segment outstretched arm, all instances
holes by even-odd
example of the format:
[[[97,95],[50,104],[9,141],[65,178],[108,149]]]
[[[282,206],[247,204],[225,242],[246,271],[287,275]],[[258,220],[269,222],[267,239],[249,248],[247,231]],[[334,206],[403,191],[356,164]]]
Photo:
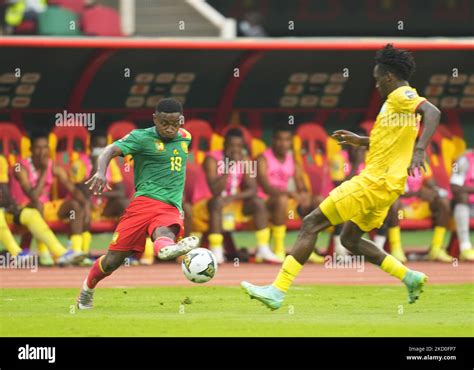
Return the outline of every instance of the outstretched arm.
[[[106,172],[109,164],[112,158],[122,155],[122,150],[117,146],[113,144],[109,144],[100,155],[98,159],[98,163],[96,172],[90,179],[85,182],[86,186],[90,184],[89,188],[93,193],[95,195],[100,195],[105,187],[111,191],[111,187],[107,184]]]
[[[415,147],[411,163],[408,169],[408,174],[415,177],[417,173],[421,174],[422,167],[426,171],[425,164],[426,149],[440,121],[441,111],[428,101],[425,101],[417,108],[416,113],[422,115],[422,117],[424,128],[422,134]]]
[[[367,136],[361,136],[346,130],[337,130],[333,133],[332,137],[336,139],[340,145],[341,144],[346,144],[354,146],[363,146],[368,148],[370,143],[370,138]]]

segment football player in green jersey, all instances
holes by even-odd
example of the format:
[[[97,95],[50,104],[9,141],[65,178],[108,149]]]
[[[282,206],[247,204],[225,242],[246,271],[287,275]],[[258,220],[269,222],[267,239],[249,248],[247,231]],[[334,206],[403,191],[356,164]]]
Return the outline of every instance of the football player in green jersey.
[[[95,195],[109,188],[106,178],[106,170],[111,159],[118,156],[132,155],[134,162],[135,195],[118,224],[106,255],[96,260],[83,284],[77,303],[79,309],[92,309],[94,289],[97,283],[117,269],[127,257],[136,252],[143,252],[147,235],[151,237],[154,243],[155,254],[162,260],[169,260],[185,254],[199,245],[199,239],[194,236],[187,237],[176,243],[176,239],[184,234],[182,204],[188,150],[192,135],[181,127],[184,121],[182,104],[175,99],[167,98],[160,101],[153,116],[154,126],[146,129],[133,130],[123,138],[107,146],[99,157],[97,171],[86,183]]]

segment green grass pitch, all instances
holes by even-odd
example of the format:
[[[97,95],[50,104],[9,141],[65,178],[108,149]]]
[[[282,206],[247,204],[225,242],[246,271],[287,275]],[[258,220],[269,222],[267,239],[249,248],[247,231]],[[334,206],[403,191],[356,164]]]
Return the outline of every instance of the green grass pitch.
[[[237,287],[194,286],[190,287],[122,288],[97,288],[94,310],[78,311],[74,305],[77,289],[1,289],[0,336],[187,336],[420,336],[474,336],[474,327],[472,311],[474,304],[473,285],[428,285],[425,292],[416,304],[410,306],[406,301],[405,287],[401,284],[386,286],[296,286],[291,289],[283,306],[279,311],[271,312],[259,303],[251,300]]]

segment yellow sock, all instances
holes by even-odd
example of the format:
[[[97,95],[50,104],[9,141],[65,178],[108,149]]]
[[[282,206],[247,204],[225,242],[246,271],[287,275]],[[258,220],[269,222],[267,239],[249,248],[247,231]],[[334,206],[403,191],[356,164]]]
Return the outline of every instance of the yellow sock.
[[[444,238],[446,232],[446,228],[439,226],[435,226],[432,241],[432,250],[437,250],[441,249],[443,244]]]
[[[270,228],[266,228],[259,230],[257,230],[255,234],[256,235],[257,247],[265,246],[269,246],[270,238]]]
[[[38,210],[31,208],[25,208],[21,211],[20,218],[20,224],[26,226],[35,238],[37,240],[44,243],[48,247],[50,252],[56,257],[60,256],[66,252],[66,250],[56,237],[52,230],[49,227],[41,215]]]
[[[278,275],[272,285],[285,293],[287,292],[291,284],[302,268],[302,266],[292,255],[288,255],[285,259],[281,268]]]
[[[401,227],[397,226],[396,227],[392,227],[388,229],[388,238],[390,243],[391,251],[399,250],[402,249],[401,238],[401,233],[400,228]]]
[[[88,254],[89,252],[91,243],[92,235],[89,231],[84,231],[82,234],[82,251],[83,253]]]
[[[286,229],[286,225],[281,225],[277,226],[273,226],[272,228],[274,251],[275,254],[281,254],[285,253],[285,241]]]
[[[70,238],[71,242],[71,246],[73,251],[78,252],[82,252],[82,235],[80,234],[72,234]]]
[[[8,252],[12,256],[17,256],[22,250],[16,241],[7,224],[4,211],[0,209],[0,242],[4,244]]]
[[[41,255],[49,255],[50,253],[50,252],[46,244],[45,243],[38,240],[37,239],[37,244],[38,254]]]
[[[390,255],[387,255],[383,261],[382,260],[381,269],[384,271],[395,277],[396,277],[401,280],[403,279],[408,271],[408,268],[400,262],[394,257]]]
[[[212,249],[217,248],[223,248],[223,235],[221,234],[214,233],[208,235],[208,238],[211,250]]]
[[[142,256],[142,258],[147,259],[153,259],[154,257],[154,244],[152,240],[148,237],[146,240],[146,242],[144,252]]]

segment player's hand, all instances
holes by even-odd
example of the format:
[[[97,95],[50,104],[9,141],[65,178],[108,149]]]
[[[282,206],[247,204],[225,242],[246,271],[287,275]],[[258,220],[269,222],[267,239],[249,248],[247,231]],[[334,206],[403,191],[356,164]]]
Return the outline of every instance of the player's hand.
[[[421,169],[423,169],[426,173],[427,171],[425,167],[425,151],[421,148],[415,148],[412,159],[411,163],[407,170],[409,176],[414,176],[412,177],[421,176],[422,174]]]
[[[346,130],[336,130],[332,135],[333,138],[337,140],[340,145],[345,144],[355,146],[360,146],[362,143],[362,137],[356,134]]]
[[[111,190],[113,189],[108,185],[106,175],[102,173],[98,170],[90,179],[85,182],[86,185],[89,185],[89,190],[95,195],[101,195],[104,188],[108,188],[106,189]]]

